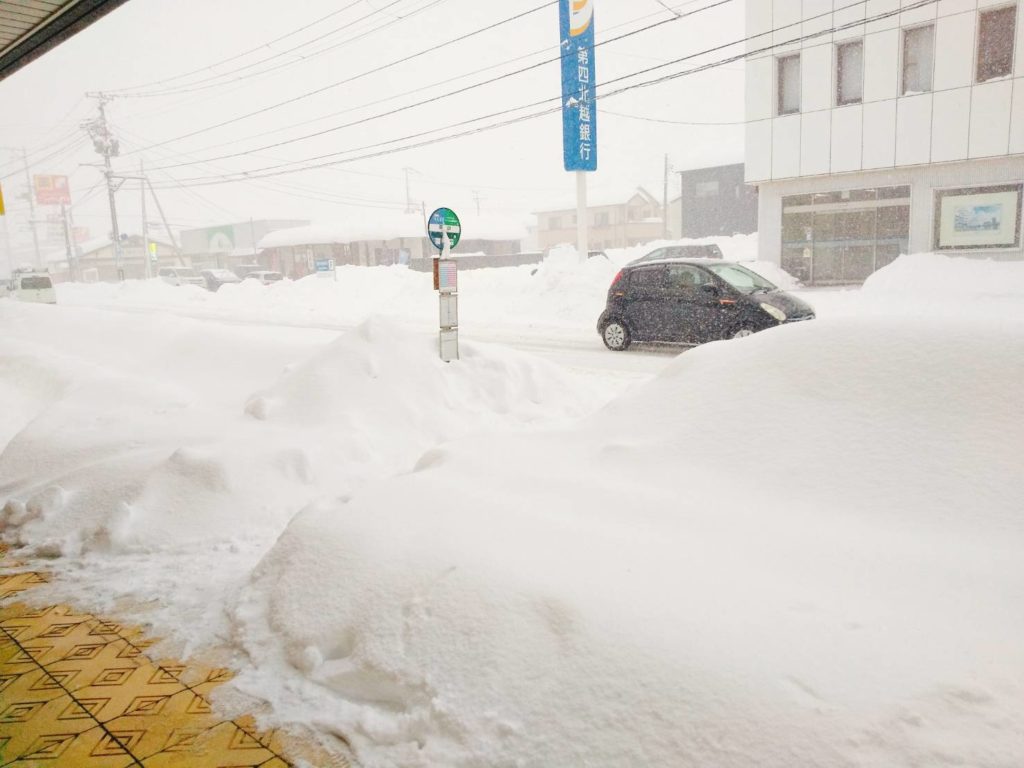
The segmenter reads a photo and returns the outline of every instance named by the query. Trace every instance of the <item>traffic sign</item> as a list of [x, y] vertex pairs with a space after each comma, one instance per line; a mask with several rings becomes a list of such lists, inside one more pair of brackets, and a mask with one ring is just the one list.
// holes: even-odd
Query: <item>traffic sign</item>
[[428, 235], [434, 247], [441, 251], [444, 251], [444, 234], [447, 233], [450, 248], [454, 249], [460, 240], [461, 234], [461, 223], [455, 212], [447, 208], [438, 208], [431, 215], [428, 221]]
[[4, 203], [2, 186], [0, 186], [0, 215], [5, 215], [5, 210]]
[[315, 259], [315, 268], [316, 272], [327, 272], [331, 271], [333, 267], [332, 260], [328, 259]]

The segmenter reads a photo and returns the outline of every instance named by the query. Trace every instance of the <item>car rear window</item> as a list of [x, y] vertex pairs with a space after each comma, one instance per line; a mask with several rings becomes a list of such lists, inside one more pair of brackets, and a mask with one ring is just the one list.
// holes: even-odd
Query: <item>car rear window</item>
[[35, 276], [31, 277], [25, 277], [21, 278], [21, 288], [29, 290], [40, 290], [51, 289], [53, 286], [50, 278], [45, 276]]

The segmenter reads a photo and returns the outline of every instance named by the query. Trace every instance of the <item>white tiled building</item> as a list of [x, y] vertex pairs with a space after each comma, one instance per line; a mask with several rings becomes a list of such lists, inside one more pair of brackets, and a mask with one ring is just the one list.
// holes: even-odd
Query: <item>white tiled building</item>
[[1022, 258], [1020, 225], [1024, 151], [1024, 12], [1011, 0], [746, 0], [748, 42], [746, 109], [746, 181], [759, 187], [759, 235], [762, 258], [774, 259], [805, 280], [820, 283], [857, 282], [901, 253], [937, 250], [1002, 258]]

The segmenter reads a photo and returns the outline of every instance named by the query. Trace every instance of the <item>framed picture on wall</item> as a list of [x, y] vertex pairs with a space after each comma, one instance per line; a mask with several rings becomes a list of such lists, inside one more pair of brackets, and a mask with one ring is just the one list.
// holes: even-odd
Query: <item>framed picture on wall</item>
[[958, 189], [937, 190], [935, 194], [935, 250], [1000, 249], [1016, 249], [1021, 247], [1021, 212], [1022, 184], [1003, 185]]

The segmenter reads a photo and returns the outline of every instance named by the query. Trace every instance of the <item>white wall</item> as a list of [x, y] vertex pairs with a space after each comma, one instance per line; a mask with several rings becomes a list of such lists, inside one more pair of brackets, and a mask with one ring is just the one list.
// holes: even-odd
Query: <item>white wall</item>
[[[747, 181], [752, 183], [795, 178], [1013, 155], [1024, 153], [1024, 0], [1018, 2], [1014, 76], [998, 81], [974, 84], [978, 8], [1005, 6], [1008, 0], [943, 0], [912, 10], [900, 10], [916, 0], [872, 0], [854, 5], [848, 0], [747, 0], [748, 52], [772, 44], [780, 47], [747, 59]], [[932, 94], [901, 96], [902, 28], [922, 23], [935, 24], [935, 56]], [[864, 104], [835, 107], [835, 43], [858, 38], [864, 38]], [[777, 103], [775, 61], [778, 54], [799, 51], [801, 55], [801, 115], [775, 117]], [[801, 41], [796, 38], [830, 29], [839, 24], [853, 24], [852, 28]], [[891, 18], [867, 20], [890, 11], [897, 11]]]

